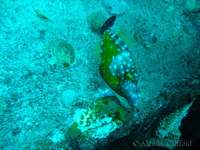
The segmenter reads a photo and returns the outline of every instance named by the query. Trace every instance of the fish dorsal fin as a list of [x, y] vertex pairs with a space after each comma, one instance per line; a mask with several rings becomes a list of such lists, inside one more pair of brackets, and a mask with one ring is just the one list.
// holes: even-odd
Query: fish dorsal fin
[[134, 38], [127, 30], [120, 28], [120, 30], [118, 34], [117, 35], [118, 37], [122, 39], [127, 46], [128, 48], [132, 48], [134, 44], [135, 39]]

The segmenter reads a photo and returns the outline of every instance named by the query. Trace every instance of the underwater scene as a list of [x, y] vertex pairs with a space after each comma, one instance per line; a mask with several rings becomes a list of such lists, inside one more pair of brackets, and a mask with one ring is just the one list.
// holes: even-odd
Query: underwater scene
[[0, 150], [187, 150], [191, 149], [198, 150], [200, 146], [200, 28], [200, 0], [0, 0], [0, 107]]

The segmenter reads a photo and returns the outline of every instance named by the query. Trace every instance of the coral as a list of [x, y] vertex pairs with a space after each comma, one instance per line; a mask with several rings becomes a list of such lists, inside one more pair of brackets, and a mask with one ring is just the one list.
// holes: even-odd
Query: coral
[[72, 140], [77, 140], [81, 139], [83, 141], [82, 142], [87, 140], [88, 139], [96, 139], [96, 140], [105, 138], [111, 134], [111, 133], [120, 128], [124, 124], [130, 120], [130, 116], [128, 116], [129, 110], [126, 108], [120, 105], [120, 103], [117, 98], [113, 96], [114, 97], [108, 97], [102, 98], [97, 100], [94, 106], [90, 109], [86, 108], [82, 109], [76, 109], [75, 112], [73, 120], [74, 122], [71, 126], [71, 127], [67, 129], [66, 134], [66, 138], [68, 138]]
[[127, 3], [122, 0], [103, 0], [103, 3], [106, 9], [112, 14], [117, 15], [121, 15], [125, 13], [127, 7]]
[[117, 36], [113, 34], [109, 31], [107, 29], [104, 34], [101, 49], [101, 58], [102, 62], [100, 68], [100, 73], [103, 78], [108, 85], [116, 92], [120, 95], [128, 99], [133, 105], [137, 105], [138, 101], [137, 90], [137, 83], [138, 77], [137, 70], [135, 67], [129, 51], [125, 43]]
[[98, 12], [91, 13], [88, 17], [88, 22], [92, 31], [99, 33], [104, 22], [105, 22], [106, 18], [104, 14], [102, 12], [98, 11]]
[[71, 127], [66, 130], [65, 138], [68, 139], [75, 140], [73, 139], [78, 139], [78, 136], [79, 138], [82, 134], [81, 130], [77, 128], [78, 126], [78, 124], [76, 123], [74, 123], [70, 126]]
[[181, 134], [180, 130], [179, 132], [179, 127], [181, 126], [181, 122], [182, 120], [187, 114], [190, 107], [193, 103], [193, 100], [192, 102], [180, 108], [174, 112], [163, 118], [158, 124], [158, 126], [155, 132], [156, 134], [157, 140], [154, 141], [160, 141], [161, 139], [164, 145], [164, 146], [170, 149], [171, 149], [177, 145], [173, 144], [171, 143], [173, 142], [178, 142], [180, 138]]
[[66, 67], [70, 66], [75, 60], [74, 50], [71, 44], [70, 44], [63, 40], [57, 40], [57, 42], [56, 40], [54, 44], [54, 48], [53, 52], [55, 57], [57, 58], [58, 62], [62, 64]]
[[77, 129], [79, 129], [82, 133], [87, 132], [88, 135], [94, 138], [103, 138], [107, 137], [110, 133], [120, 127], [121, 124], [122, 126], [122, 122], [120, 121], [113, 121], [113, 117], [115, 116], [110, 116], [106, 114], [101, 114], [94, 111], [95, 110], [78, 109], [75, 113], [75, 118], [74, 118], [77, 123]]

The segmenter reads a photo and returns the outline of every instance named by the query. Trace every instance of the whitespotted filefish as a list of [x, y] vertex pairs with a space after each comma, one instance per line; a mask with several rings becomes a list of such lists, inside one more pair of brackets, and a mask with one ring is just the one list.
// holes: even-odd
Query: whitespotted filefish
[[136, 105], [137, 105], [138, 101], [137, 86], [138, 76], [137, 70], [134, 65], [132, 58], [127, 46], [126, 45], [117, 35], [113, 34], [108, 30], [107, 29], [104, 33], [101, 48], [100, 55], [101, 53], [101, 60], [102, 62], [100, 68], [100, 73], [103, 78], [108, 85], [116, 92], [121, 96], [126, 98], [131, 104]]

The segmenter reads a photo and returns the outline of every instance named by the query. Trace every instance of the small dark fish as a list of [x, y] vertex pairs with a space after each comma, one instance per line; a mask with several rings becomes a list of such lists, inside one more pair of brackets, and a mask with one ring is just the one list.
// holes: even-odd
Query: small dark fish
[[103, 35], [103, 34], [106, 30], [112, 26], [113, 26], [114, 23], [116, 19], [116, 17], [114, 14], [113, 16], [107, 19], [104, 23], [100, 30], [100, 34]]

